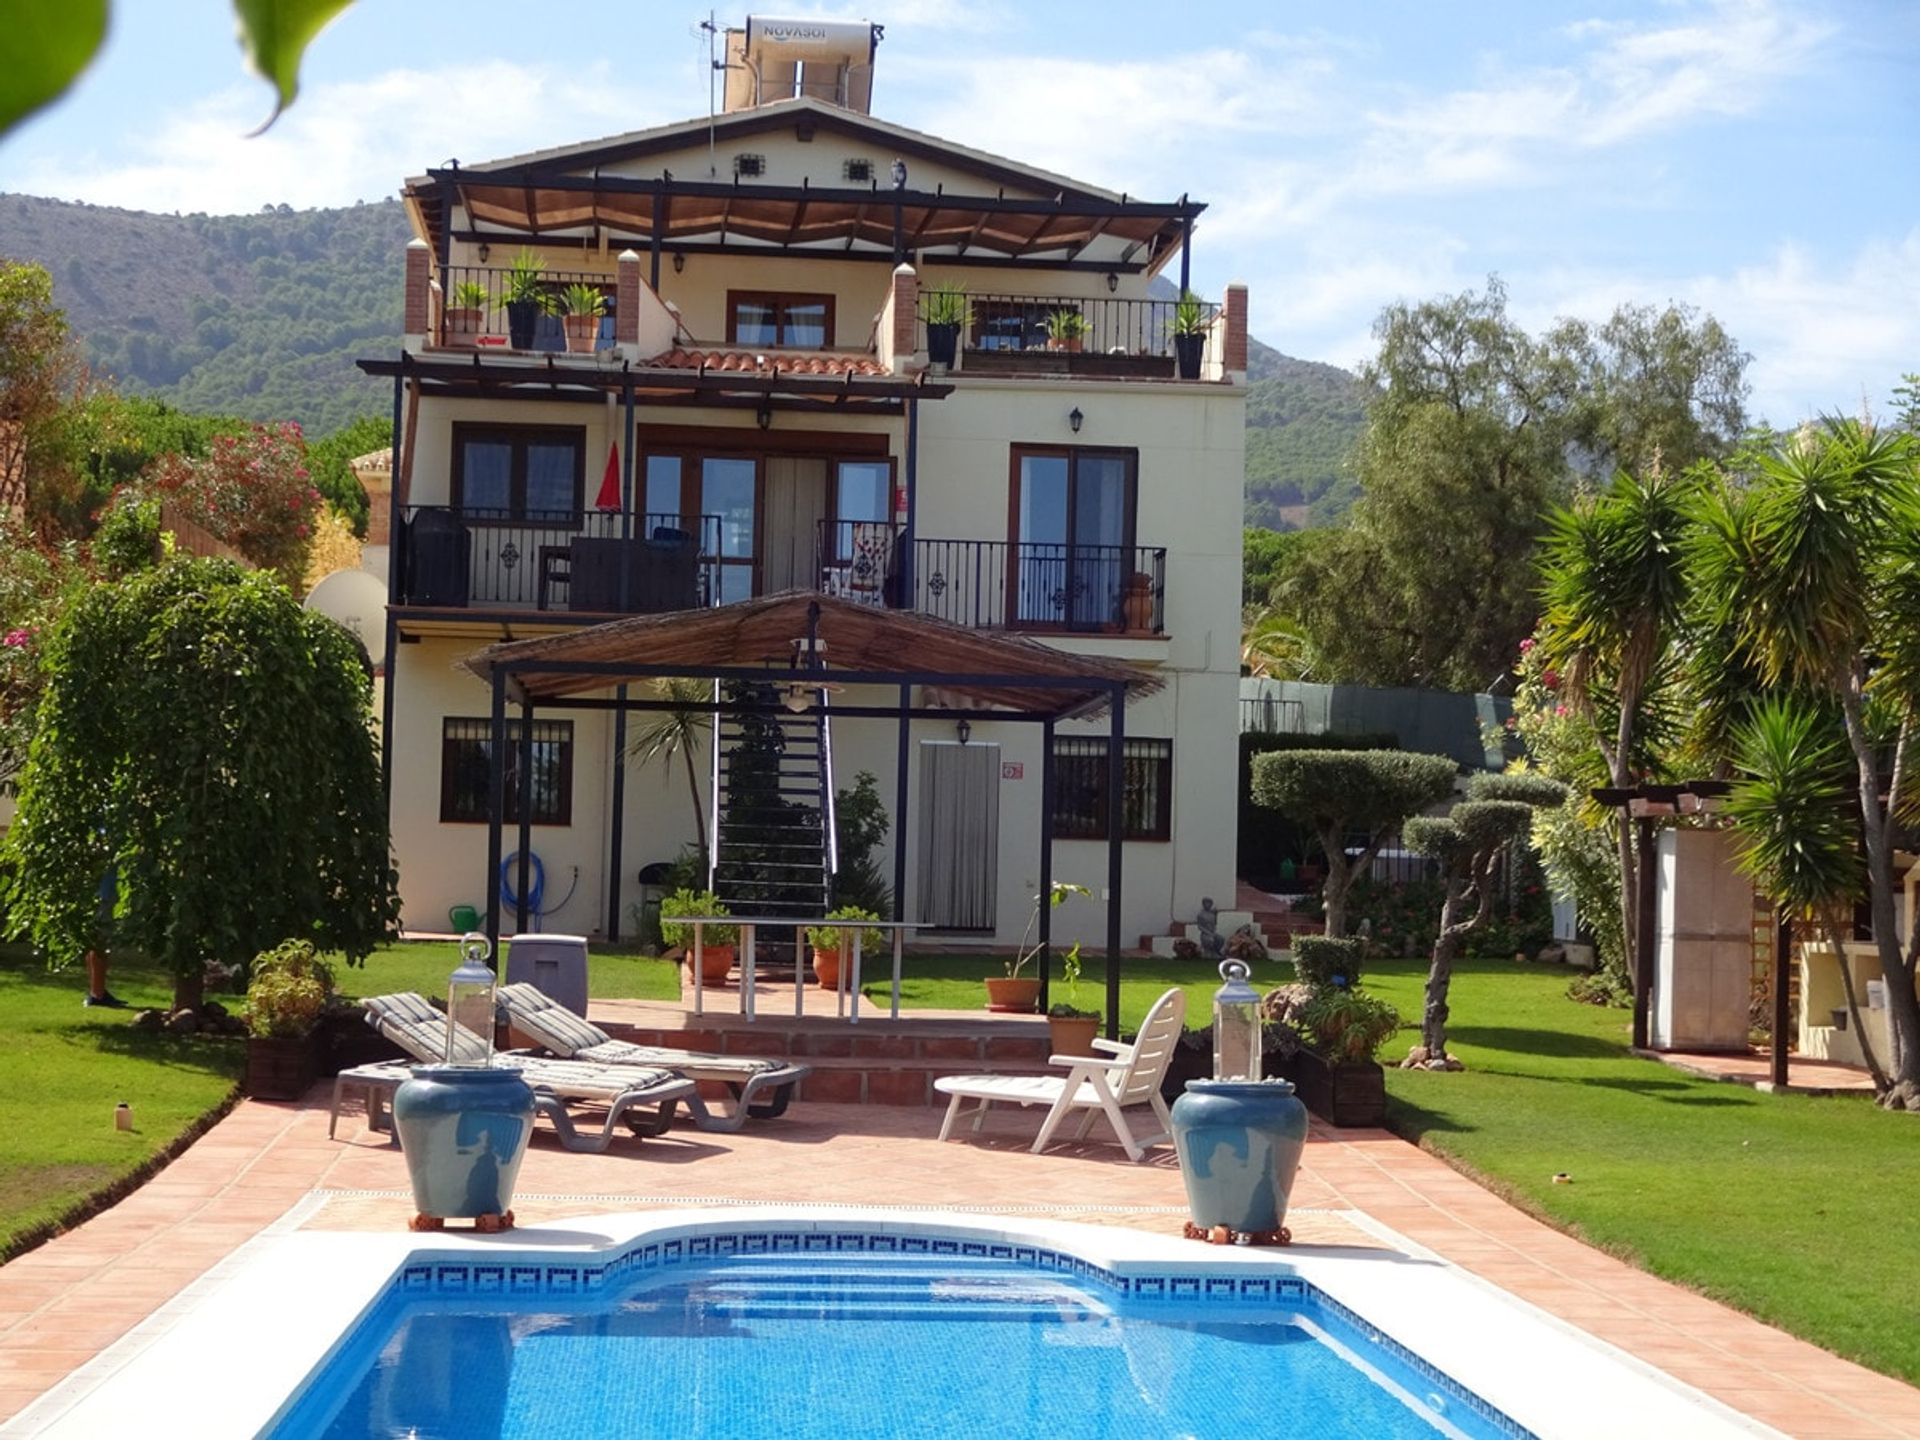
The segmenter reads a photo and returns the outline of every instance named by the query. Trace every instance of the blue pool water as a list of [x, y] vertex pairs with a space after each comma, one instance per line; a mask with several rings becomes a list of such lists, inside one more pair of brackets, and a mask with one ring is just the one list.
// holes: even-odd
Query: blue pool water
[[675, 1440], [825, 1440], [1009, 1436], [1205, 1440], [1209, 1437], [1479, 1437], [1523, 1434], [1514, 1424], [1370, 1334], [1304, 1286], [1289, 1301], [1143, 1300], [1087, 1279], [993, 1258], [770, 1254], [729, 1256], [656, 1268], [586, 1299], [548, 1293], [510, 1297], [388, 1295], [317, 1375], [272, 1435], [331, 1440], [484, 1440], [488, 1437], [671, 1437]]

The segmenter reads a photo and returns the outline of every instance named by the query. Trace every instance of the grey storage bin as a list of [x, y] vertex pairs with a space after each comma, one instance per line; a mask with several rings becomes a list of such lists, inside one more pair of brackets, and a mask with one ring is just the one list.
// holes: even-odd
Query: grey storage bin
[[588, 962], [587, 939], [582, 936], [546, 933], [513, 935], [509, 940], [505, 974], [506, 983], [528, 983], [559, 1004], [584, 1017], [588, 1001]]

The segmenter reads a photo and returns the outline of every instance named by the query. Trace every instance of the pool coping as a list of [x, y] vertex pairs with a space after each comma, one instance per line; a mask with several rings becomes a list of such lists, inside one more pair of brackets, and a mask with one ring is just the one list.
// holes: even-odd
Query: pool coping
[[1537, 1435], [1558, 1440], [1609, 1440], [1623, 1433], [1684, 1434], [1694, 1438], [1777, 1436], [1782, 1433], [1449, 1262], [1366, 1216], [1350, 1216], [1392, 1249], [1338, 1252], [1203, 1246], [1164, 1235], [1066, 1221], [879, 1207], [748, 1205], [589, 1215], [492, 1236], [303, 1230], [299, 1222], [327, 1198], [318, 1191], [0, 1429], [0, 1435], [70, 1437], [136, 1433], [152, 1426], [154, 1396], [168, 1394], [210, 1354], [222, 1355], [223, 1381], [195, 1394], [195, 1431], [206, 1437], [256, 1435], [279, 1418], [306, 1377], [342, 1344], [349, 1331], [411, 1267], [505, 1265], [512, 1257], [601, 1262], [654, 1243], [771, 1231], [807, 1235], [872, 1231], [900, 1236], [949, 1237], [1058, 1251], [1122, 1277], [1297, 1278]]

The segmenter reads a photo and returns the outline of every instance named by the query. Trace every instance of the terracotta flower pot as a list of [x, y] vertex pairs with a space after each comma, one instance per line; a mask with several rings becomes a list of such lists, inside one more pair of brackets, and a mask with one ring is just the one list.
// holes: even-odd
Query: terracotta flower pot
[[1048, 1016], [1051, 1054], [1073, 1056], [1091, 1056], [1097, 1054], [1092, 1043], [1099, 1032], [1102, 1021], [1098, 1015], [1078, 1016]]
[[445, 328], [444, 344], [472, 347], [475, 337], [485, 330], [485, 311], [475, 308], [448, 308], [445, 312]]
[[569, 314], [564, 317], [563, 323], [569, 351], [576, 353], [590, 353], [594, 350], [599, 324], [599, 315], [589, 314]]
[[[703, 984], [710, 985], [725, 984], [735, 961], [735, 946], [731, 944], [723, 945], [708, 942], [703, 945], [701, 953], [701, 976]], [[693, 954], [690, 947], [687, 952], [689, 965]]]
[[837, 949], [831, 950], [814, 947], [812, 951], [812, 962], [816, 982], [822, 989], [837, 990], [840, 980], [844, 953]]
[[985, 982], [988, 998], [987, 1008], [991, 1011], [1006, 1013], [1032, 1013], [1037, 1007], [1040, 983], [1036, 977], [988, 977]]

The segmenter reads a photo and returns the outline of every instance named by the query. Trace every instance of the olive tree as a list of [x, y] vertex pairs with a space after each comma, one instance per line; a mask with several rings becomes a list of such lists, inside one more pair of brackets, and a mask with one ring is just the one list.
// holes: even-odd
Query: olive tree
[[[1452, 792], [1457, 766], [1449, 757], [1402, 751], [1297, 750], [1264, 754], [1253, 759], [1251, 784], [1254, 802], [1277, 810], [1312, 830], [1325, 853], [1327, 871], [1323, 889], [1326, 935], [1339, 936], [1346, 934], [1346, 905], [1351, 886], [1368, 872], [1376, 855], [1410, 817], [1442, 801]], [[1362, 832], [1368, 837], [1356, 856], [1347, 856], [1348, 836]]]
[[1567, 799], [1568, 789], [1557, 781], [1523, 772], [1475, 776], [1468, 784], [1468, 797], [1443, 816], [1420, 816], [1407, 821], [1404, 836], [1409, 847], [1440, 862], [1444, 881], [1444, 898], [1426, 985], [1420, 1046], [1409, 1056], [1407, 1064], [1451, 1069], [1445, 1050], [1452, 970], [1466, 938], [1484, 927], [1490, 917], [1502, 862], [1515, 842], [1527, 834], [1535, 809], [1560, 805]]
[[[398, 902], [370, 704], [370, 675], [358, 642], [335, 622], [303, 610], [273, 578], [223, 561], [181, 559], [90, 590], [72, 604], [49, 637], [37, 730], [19, 779], [18, 814], [4, 844], [9, 920], [57, 961], [94, 947], [105, 924], [112, 943], [131, 946], [166, 964], [176, 976], [176, 1005], [196, 1005], [208, 962], [239, 966], [282, 941], [297, 938], [362, 961], [397, 922]], [[113, 876], [117, 896], [110, 917], [99, 914], [104, 877]]]

